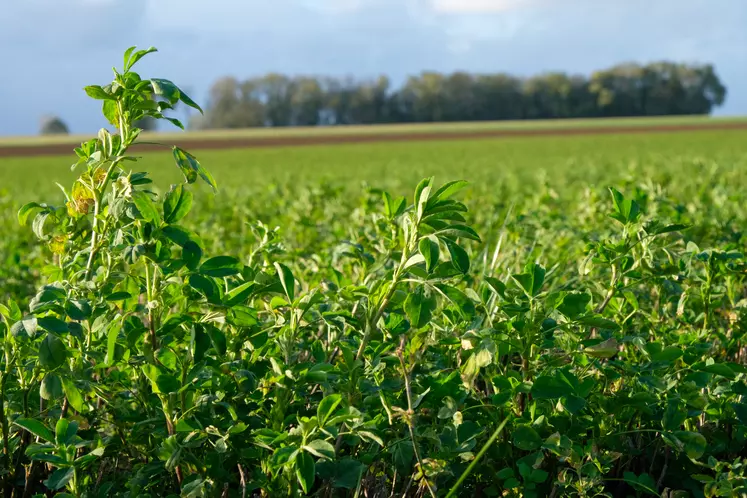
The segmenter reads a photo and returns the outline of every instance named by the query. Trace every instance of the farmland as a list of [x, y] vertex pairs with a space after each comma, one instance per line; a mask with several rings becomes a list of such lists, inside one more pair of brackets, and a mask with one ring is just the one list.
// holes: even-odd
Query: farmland
[[104, 133], [73, 172], [76, 155], [0, 158], [3, 316], [5, 327], [2, 377], [3, 483], [5, 489], [59, 490], [73, 496], [610, 496], [716, 497], [744, 495], [747, 427], [745, 259], [747, 131], [732, 130], [439, 140], [193, 151], [200, 164], [179, 149], [144, 153], [110, 177], [97, 172], [127, 150], [128, 128], [119, 146]]

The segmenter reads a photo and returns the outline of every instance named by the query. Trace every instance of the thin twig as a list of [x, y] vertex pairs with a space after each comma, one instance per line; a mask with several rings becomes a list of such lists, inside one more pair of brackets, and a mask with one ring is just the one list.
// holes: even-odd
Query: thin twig
[[242, 498], [246, 498], [246, 479], [245, 474], [243, 468], [241, 464], [238, 464], [238, 468], [240, 476], [240, 484], [242, 492]]
[[668, 446], [665, 451], [665, 459], [663, 467], [659, 478], [657, 482], [657, 490], [661, 488], [662, 484], [667, 472], [670, 452], [670, 448]]
[[397, 351], [397, 355], [399, 359], [405, 383], [408, 406], [408, 412], [407, 423], [413, 446], [414, 453], [419, 465], [422, 476], [426, 486], [432, 498], [436, 498], [436, 494], [431, 487], [426, 472], [417, 444], [414, 431], [415, 419], [415, 413], [413, 409], [411, 388], [409, 376], [405, 363], [403, 353], [407, 336], [403, 335], [400, 341], [400, 345]]

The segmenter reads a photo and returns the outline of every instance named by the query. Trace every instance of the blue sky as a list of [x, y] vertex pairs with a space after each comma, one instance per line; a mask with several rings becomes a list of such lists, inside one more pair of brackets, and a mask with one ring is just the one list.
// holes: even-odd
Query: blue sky
[[92, 133], [103, 125], [97, 104], [89, 102], [81, 88], [87, 84], [109, 82], [112, 65], [121, 65], [121, 52], [130, 45], [158, 47], [159, 53], [149, 56], [140, 69], [145, 76], [164, 77], [192, 90], [192, 97], [203, 104], [210, 84], [220, 76], [248, 77], [275, 71], [291, 74], [316, 74], [372, 76], [385, 72], [397, 81], [422, 70], [499, 72], [528, 75], [552, 69], [584, 73], [625, 61], [644, 62], [661, 59], [713, 63], [729, 90], [726, 104], [718, 114], [747, 114], [747, 1], [743, 0], [4, 0], [0, 20], [0, 135], [36, 134], [40, 118], [48, 113], [62, 116], [73, 132]]

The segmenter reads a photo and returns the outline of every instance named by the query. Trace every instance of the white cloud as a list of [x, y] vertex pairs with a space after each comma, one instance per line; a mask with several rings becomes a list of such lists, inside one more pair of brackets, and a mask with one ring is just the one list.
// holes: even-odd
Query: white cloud
[[433, 0], [433, 7], [437, 12], [450, 13], [500, 13], [513, 11], [533, 6], [541, 2], [543, 0]]

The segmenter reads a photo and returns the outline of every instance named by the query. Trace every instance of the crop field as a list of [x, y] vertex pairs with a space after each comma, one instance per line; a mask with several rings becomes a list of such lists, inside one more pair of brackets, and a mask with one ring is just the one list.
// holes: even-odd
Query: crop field
[[[327, 497], [729, 497], [747, 494], [747, 348], [747, 264], [744, 254], [747, 220], [747, 130], [733, 129], [647, 133], [428, 140], [262, 148], [129, 150], [138, 137], [132, 124], [146, 109], [126, 57], [120, 84], [129, 94], [93, 86], [88, 95], [130, 110], [114, 137], [105, 131], [74, 154], [0, 157], [0, 312], [4, 329], [0, 379], [2, 443], [0, 482], [7, 496], [143, 497], [304, 496]], [[165, 100], [191, 102], [174, 84], [157, 80]]]
[[[175, 143], [183, 147], [206, 149], [217, 149], [259, 147], [275, 147], [301, 145], [322, 145], [356, 143], [366, 143], [479, 138], [504, 138], [534, 136], [574, 136], [585, 135], [710, 130], [747, 130], [747, 117], [664, 116], [643, 118], [612, 118], [446, 123], [371, 125], [260, 128], [233, 130], [206, 130], [175, 133], [163, 132], [144, 132], [141, 136], [143, 142]], [[0, 157], [52, 155], [65, 153], [88, 138], [84, 136], [49, 136], [0, 138]], [[137, 146], [139, 151], [158, 150], [158, 146], [149, 144]]]

